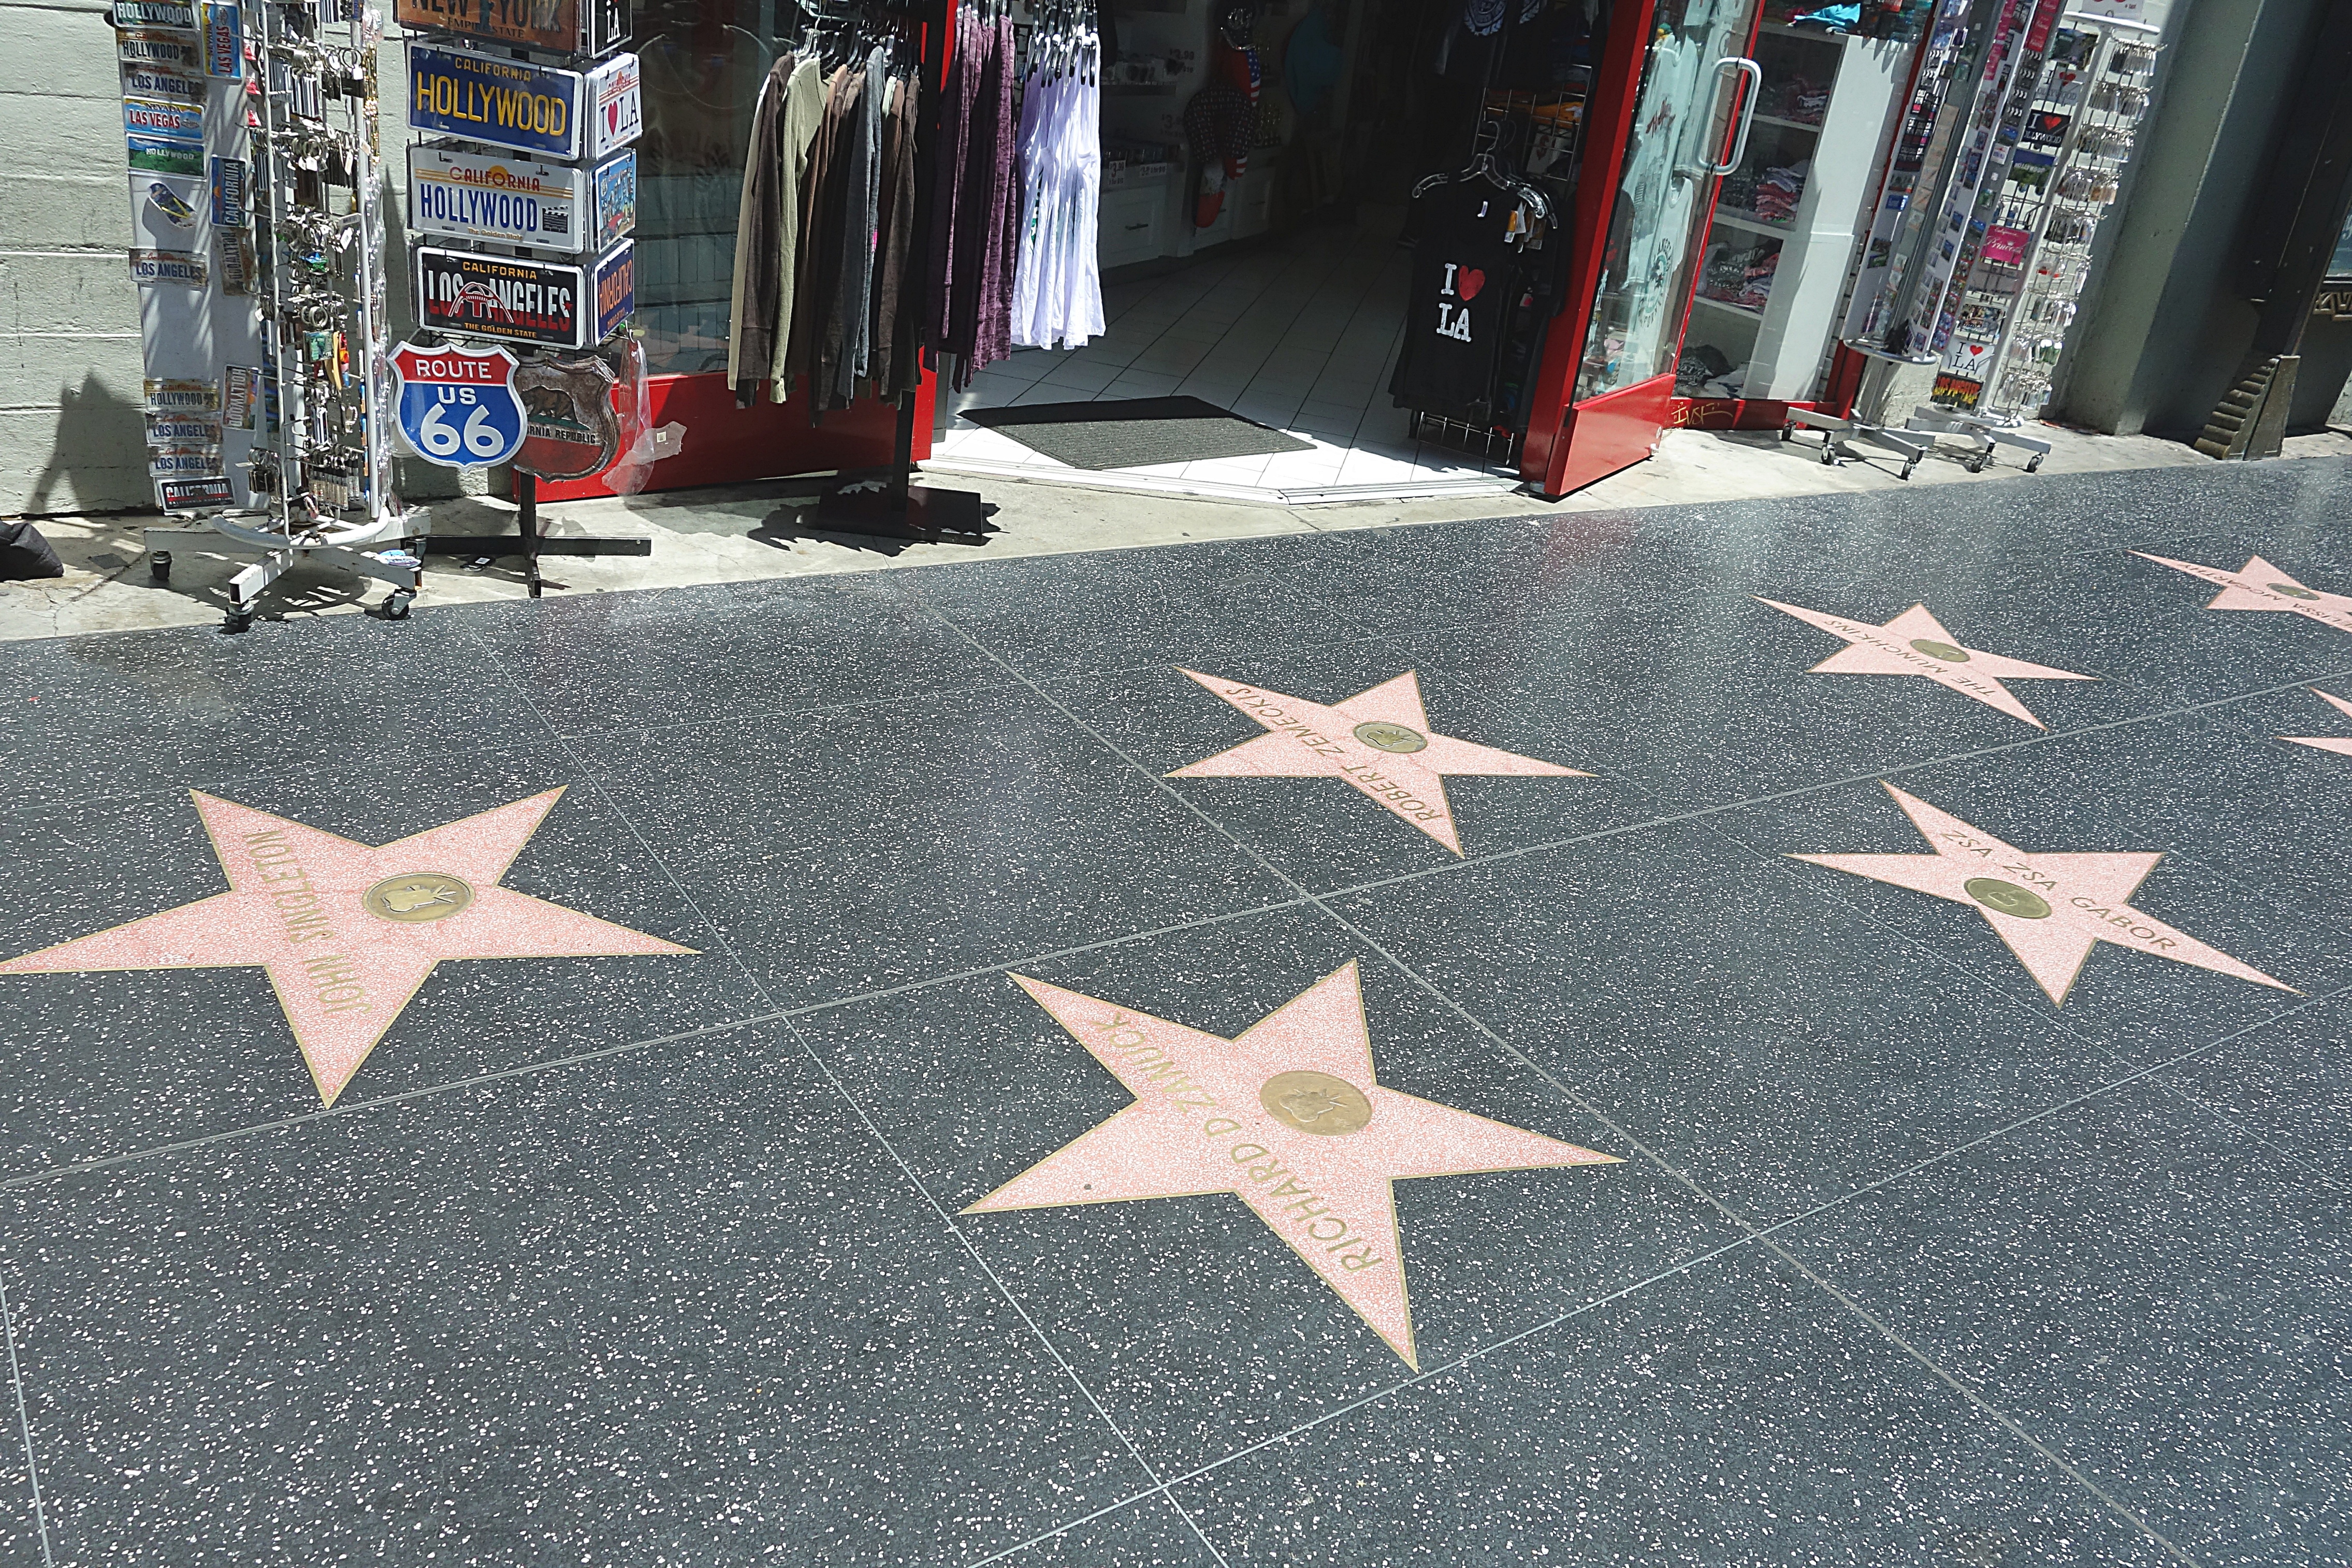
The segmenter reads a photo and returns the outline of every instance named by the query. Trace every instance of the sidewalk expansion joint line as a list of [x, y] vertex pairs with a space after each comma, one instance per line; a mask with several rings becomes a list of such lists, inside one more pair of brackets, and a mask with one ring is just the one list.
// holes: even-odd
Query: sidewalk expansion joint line
[[[1113, 1420], [1091, 1390], [950, 1216], [908, 1163], [797, 1026], [786, 1019], [782, 1022], [828, 1089], [846, 1107], [898, 1171], [900, 1177], [935, 1214], [1013, 1311], [1020, 1318], [1034, 1341], [1052, 1358], [1144, 1474], [1157, 1486], [1162, 1481], [1134, 1440]], [[593, 785], [606, 809], [614, 813], [664, 872], [686, 903], [760, 999], [774, 1010], [775, 997], [716, 923], [709, 919], [666, 861], [658, 856], [634, 822], [597, 781]], [[1222, 1554], [1171, 1497], [1171, 1500], [1222, 1568], [1228, 1568]], [[528, 707], [539, 710], [519, 681], [499, 664], [509, 682]], [[567, 756], [579, 760], [567, 741], [558, 740]], [[484, 656], [496, 662], [493, 651], [483, 646]]]
[[29, 1413], [19, 1361], [13, 1310], [8, 1301], [5, 1279], [0, 1278], [0, 1331], [5, 1331], [9, 1376], [26, 1465], [32, 1507], [44, 1565], [54, 1563], [38, 1475], [38, 1465], [29, 1422]]
[[[956, 1221], [956, 1216], [936, 1196], [796, 1025], [787, 1020], [785, 1026], [799, 1043], [805, 1057], [856, 1117], [871, 1139], [891, 1160], [904, 1179], [1026, 1329], [1036, 1344], [1043, 1349], [1152, 1484], [1152, 1489], [1165, 1494], [1167, 1483], [1133, 1437], [1128, 1434], [1003, 1278], [989, 1263], [973, 1239]], [[1227, 1568], [1226, 1560], [1187, 1510], [1171, 1495], [1169, 1500], [1222, 1568]]]
[[425, 1099], [705, 1037], [783, 1021], [783, 1014], [775, 1011], [663, 1036], [618, 1043], [587, 1051], [520, 1064], [436, 1083], [226, 1129], [194, 1138], [153, 1144], [0, 1180], [0, 1193], [16, 1191], [152, 1158], [159, 1158], [247, 1138], [404, 1105]]

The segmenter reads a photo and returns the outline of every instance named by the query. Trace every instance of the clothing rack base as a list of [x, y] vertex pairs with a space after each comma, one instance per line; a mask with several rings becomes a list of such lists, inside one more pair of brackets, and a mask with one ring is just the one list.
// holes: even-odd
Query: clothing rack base
[[822, 531], [911, 542], [982, 543], [996, 531], [986, 520], [990, 509], [978, 493], [913, 486], [917, 398], [908, 395], [900, 398], [896, 425], [893, 458], [887, 479], [840, 485], [824, 493], [808, 519]]

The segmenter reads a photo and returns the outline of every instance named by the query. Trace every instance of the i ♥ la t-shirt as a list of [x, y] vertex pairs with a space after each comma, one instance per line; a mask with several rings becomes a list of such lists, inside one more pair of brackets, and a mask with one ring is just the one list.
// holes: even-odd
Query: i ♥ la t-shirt
[[1515, 198], [1481, 178], [1434, 187], [1414, 204], [1414, 256], [1404, 342], [1391, 390], [1401, 405], [1476, 424], [1491, 419], [1496, 371], [1511, 317], [1524, 286], [1519, 252], [1506, 240]]

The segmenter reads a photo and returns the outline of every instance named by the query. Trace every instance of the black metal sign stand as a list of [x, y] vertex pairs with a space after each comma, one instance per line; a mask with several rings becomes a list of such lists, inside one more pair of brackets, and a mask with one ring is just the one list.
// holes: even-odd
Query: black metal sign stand
[[538, 477], [517, 470], [514, 476], [514, 491], [519, 509], [516, 532], [498, 534], [446, 534], [425, 537], [419, 545], [419, 554], [464, 556], [484, 561], [519, 552], [524, 560], [524, 575], [530, 597], [540, 598], [543, 590], [539, 563], [542, 555], [650, 557], [653, 540], [643, 536], [579, 536], [551, 538], [540, 531], [538, 513]]

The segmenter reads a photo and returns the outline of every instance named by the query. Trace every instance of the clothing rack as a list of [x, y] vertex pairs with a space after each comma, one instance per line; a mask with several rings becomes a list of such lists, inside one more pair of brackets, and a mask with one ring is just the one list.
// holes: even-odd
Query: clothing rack
[[[914, 445], [920, 389], [908, 389], [898, 396], [892, 461], [881, 476], [846, 479], [824, 493], [812, 513], [813, 524], [825, 531], [908, 542], [982, 543], [995, 530], [985, 519], [991, 509], [978, 493], [915, 485]], [[952, 12], [959, 0], [800, 0], [809, 21], [806, 41], [813, 47], [830, 32], [852, 36], [874, 25], [876, 12], [889, 17], [889, 31], [902, 39], [911, 33], [916, 44], [916, 70], [927, 86], [927, 107], [917, 121], [915, 255], [926, 255], [933, 217], [929, 151], [937, 142], [946, 105], [938, 85], [943, 80], [953, 37]], [[920, 372], [936, 374], [936, 353], [926, 346], [918, 353]], [[1011, 0], [971, 0], [994, 14]]]

